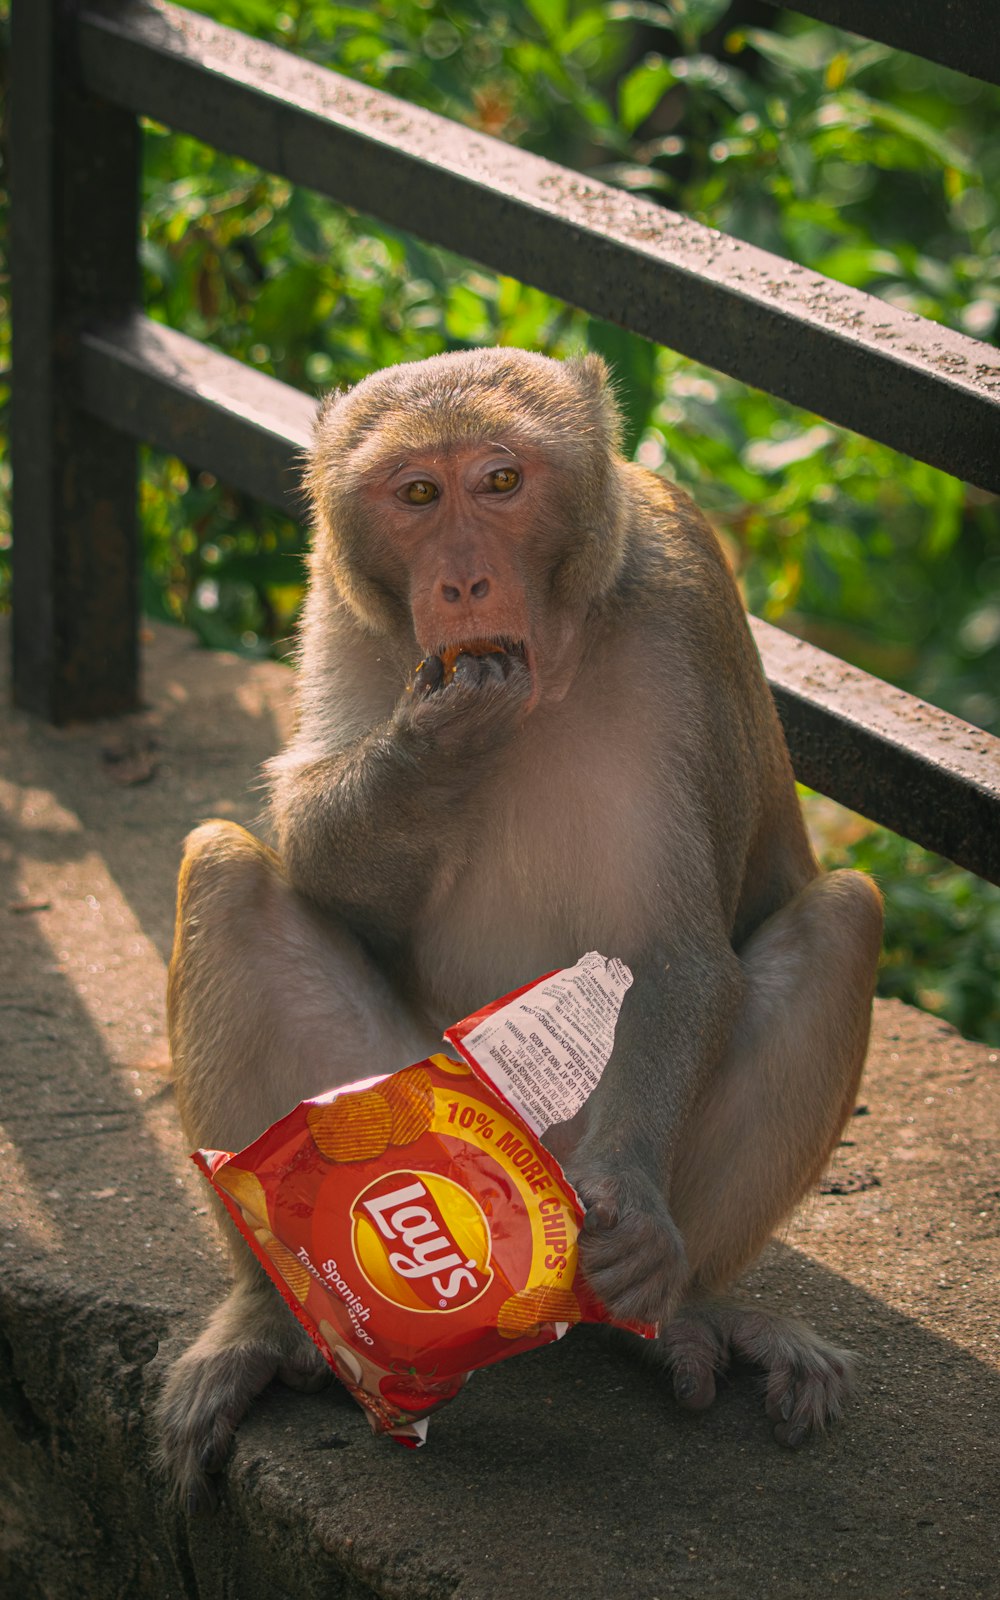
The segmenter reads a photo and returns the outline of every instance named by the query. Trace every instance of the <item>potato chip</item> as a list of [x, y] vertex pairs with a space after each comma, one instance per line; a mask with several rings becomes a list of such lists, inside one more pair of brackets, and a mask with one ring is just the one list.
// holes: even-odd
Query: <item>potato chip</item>
[[392, 1121], [389, 1143], [395, 1146], [402, 1146], [413, 1142], [430, 1128], [434, 1111], [434, 1095], [432, 1083], [426, 1071], [419, 1065], [401, 1070], [388, 1078], [374, 1091], [385, 1099], [391, 1109]]
[[552, 1323], [576, 1324], [581, 1319], [581, 1309], [576, 1296], [571, 1290], [544, 1284], [528, 1287], [511, 1296], [501, 1305], [497, 1320], [497, 1329], [503, 1338], [512, 1339], [536, 1335], [545, 1324]]
[[220, 1181], [220, 1187], [240, 1206], [249, 1222], [255, 1226], [269, 1223], [266, 1195], [261, 1182], [255, 1174], [238, 1167], [228, 1166]]
[[448, 647], [440, 652], [440, 657], [444, 670], [444, 682], [449, 682], [454, 675], [458, 657], [463, 654], [478, 656], [495, 653], [504, 654], [503, 646], [489, 640], [468, 641]]
[[295, 1254], [267, 1229], [256, 1229], [254, 1236], [272, 1260], [288, 1286], [301, 1302], [305, 1302], [312, 1280], [311, 1274], [308, 1269]]
[[387, 1099], [377, 1089], [338, 1096], [332, 1103], [310, 1107], [306, 1119], [313, 1139], [324, 1158], [333, 1162], [350, 1162], [371, 1159], [381, 1155], [389, 1144], [393, 1121], [393, 1112]]

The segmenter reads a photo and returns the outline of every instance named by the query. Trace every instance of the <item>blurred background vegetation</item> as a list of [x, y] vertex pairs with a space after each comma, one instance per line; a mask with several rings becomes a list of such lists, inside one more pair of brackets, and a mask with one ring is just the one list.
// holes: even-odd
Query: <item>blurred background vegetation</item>
[[[378, 225], [151, 123], [147, 126], [142, 257], [149, 314], [310, 392], [354, 382], [381, 365], [480, 344], [513, 343], [556, 355], [596, 348], [612, 362], [627, 419], [629, 453], [690, 489], [723, 536], [751, 611], [987, 729], [1000, 734], [1000, 503], [994, 497], [577, 312], [552, 298]], [[1000, 315], [1000, 90], [750, 0], [611, 0], [382, 0], [359, 6], [316, 0], [194, 0], [194, 8], [358, 79], [630, 190], [983, 340], [996, 340]], [[146, 612], [191, 626], [205, 643], [257, 655], [287, 653], [302, 592], [305, 530], [179, 461], [147, 453], [142, 488]], [[948, 1018], [966, 1033], [1000, 1043], [1000, 891], [823, 801], [807, 802], [825, 862], [857, 864], [874, 873], [887, 895], [887, 938], [880, 987]], [[0, 408], [10, 400], [6, 277], [0, 287]], [[10, 547], [7, 455], [0, 456], [0, 587]]]

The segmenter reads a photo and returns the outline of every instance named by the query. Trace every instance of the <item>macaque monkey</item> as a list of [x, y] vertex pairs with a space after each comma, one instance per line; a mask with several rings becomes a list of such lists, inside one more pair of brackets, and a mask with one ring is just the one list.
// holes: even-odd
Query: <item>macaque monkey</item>
[[[617, 412], [603, 363], [593, 356], [564, 363], [513, 349], [490, 349], [435, 357], [382, 371], [321, 406], [307, 478], [316, 532], [300, 651], [297, 733], [269, 768], [276, 852], [227, 821], [204, 824], [186, 841], [169, 984], [169, 1026], [180, 1111], [190, 1145], [238, 1150], [307, 1095], [406, 1065], [439, 1047], [442, 1029], [484, 1003], [592, 949], [623, 959], [634, 973], [603, 1080], [581, 1113], [546, 1136], [588, 1207], [580, 1258], [595, 1292], [619, 1316], [661, 1322], [657, 1351], [681, 1404], [699, 1410], [714, 1399], [716, 1373], [735, 1355], [765, 1369], [767, 1410], [779, 1442], [794, 1447], [841, 1410], [850, 1360], [796, 1321], [725, 1297], [725, 1289], [819, 1176], [852, 1109], [866, 1051], [881, 930], [881, 900], [869, 881], [850, 870], [821, 874], [804, 829], [784, 739], [730, 570], [712, 530], [684, 492], [621, 457]], [[204, 1506], [239, 1418], [271, 1377], [315, 1387], [326, 1366], [242, 1244], [236, 1245], [236, 1286], [168, 1376], [160, 1407], [163, 1462], [190, 1507]]]

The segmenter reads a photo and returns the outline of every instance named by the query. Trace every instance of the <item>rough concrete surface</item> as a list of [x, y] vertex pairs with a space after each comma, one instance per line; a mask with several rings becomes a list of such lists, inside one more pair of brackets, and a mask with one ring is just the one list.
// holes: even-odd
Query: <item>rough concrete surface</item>
[[746, 1283], [747, 1293], [802, 1314], [862, 1356], [859, 1391], [842, 1425], [796, 1455], [773, 1444], [752, 1374], [734, 1373], [707, 1414], [680, 1412], [657, 1374], [588, 1330], [480, 1374], [432, 1423], [428, 1446], [415, 1454], [374, 1438], [348, 1396], [267, 1391], [239, 1432], [217, 1515], [194, 1523], [171, 1510], [151, 1468], [148, 1408], [165, 1366], [193, 1336], [221, 1289], [225, 1261], [212, 1229], [205, 1188], [182, 1149], [165, 1068], [163, 988], [179, 842], [190, 825], [211, 813], [251, 822], [261, 802], [254, 771], [282, 737], [290, 679], [284, 668], [202, 653], [182, 631], [155, 628], [146, 642], [147, 711], [120, 723], [56, 731], [4, 711], [0, 859], [0, 1227], [0, 1589], [13, 1600], [113, 1597], [494, 1600], [519, 1592], [541, 1600], [690, 1597], [995, 1597], [1000, 1591], [998, 1260], [1000, 1245], [998, 1054], [897, 1003], [880, 1003], [862, 1101], [825, 1189], [811, 1198]]

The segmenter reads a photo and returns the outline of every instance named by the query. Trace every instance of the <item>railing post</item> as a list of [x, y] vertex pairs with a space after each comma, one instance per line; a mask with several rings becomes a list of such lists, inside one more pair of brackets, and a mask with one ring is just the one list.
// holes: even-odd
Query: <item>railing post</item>
[[124, 309], [136, 301], [140, 136], [136, 117], [81, 92], [74, 71], [76, 0], [14, 0], [12, 11], [11, 138], [11, 245], [14, 379], [12, 409], [14, 703], [57, 723], [120, 713], [137, 705], [137, 475], [135, 442], [77, 407], [79, 331], [86, 322]]

